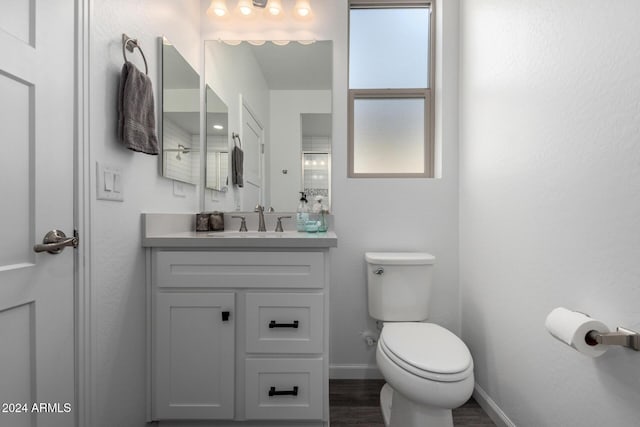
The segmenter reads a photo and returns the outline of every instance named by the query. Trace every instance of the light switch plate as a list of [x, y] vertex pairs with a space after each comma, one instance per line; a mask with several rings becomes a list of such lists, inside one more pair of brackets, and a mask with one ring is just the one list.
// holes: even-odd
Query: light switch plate
[[97, 177], [96, 181], [97, 185], [97, 199], [101, 200], [116, 201], [122, 202], [124, 199], [123, 189], [124, 185], [122, 171], [118, 168], [96, 162], [96, 171]]

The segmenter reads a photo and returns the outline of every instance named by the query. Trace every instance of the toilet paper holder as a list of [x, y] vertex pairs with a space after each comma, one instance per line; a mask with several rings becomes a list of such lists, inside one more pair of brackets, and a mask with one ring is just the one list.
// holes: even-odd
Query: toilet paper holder
[[621, 327], [617, 327], [616, 332], [601, 332], [593, 330], [588, 332], [585, 338], [585, 342], [592, 347], [598, 344], [609, 345], [618, 345], [630, 348], [636, 351], [640, 351], [640, 333], [632, 330]]

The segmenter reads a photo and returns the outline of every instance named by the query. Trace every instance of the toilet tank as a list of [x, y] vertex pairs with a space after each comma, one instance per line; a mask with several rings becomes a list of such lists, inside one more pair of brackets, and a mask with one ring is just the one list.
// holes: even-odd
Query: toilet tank
[[374, 253], [368, 251], [365, 255], [367, 266], [368, 299], [369, 315], [377, 320], [386, 321], [419, 321], [428, 319], [433, 267], [436, 257], [427, 253], [403, 252]]

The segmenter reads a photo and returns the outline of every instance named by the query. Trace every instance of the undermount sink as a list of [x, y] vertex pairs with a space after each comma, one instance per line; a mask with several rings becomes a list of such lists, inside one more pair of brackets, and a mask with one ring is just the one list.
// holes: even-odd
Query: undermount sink
[[268, 238], [290, 236], [293, 234], [298, 232], [282, 232], [268, 231], [264, 232], [252, 231], [245, 232], [233, 231], [225, 231], [223, 232], [215, 232], [207, 234], [211, 237], [232, 238], [263, 238], [270, 237]]

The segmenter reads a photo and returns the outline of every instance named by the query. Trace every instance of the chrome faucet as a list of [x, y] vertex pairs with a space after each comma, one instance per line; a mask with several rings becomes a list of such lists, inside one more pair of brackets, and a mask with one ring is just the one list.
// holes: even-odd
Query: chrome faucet
[[258, 204], [255, 209], [255, 210], [258, 214], [259, 219], [258, 232], [266, 232], [266, 229], [264, 215], [264, 207]]

